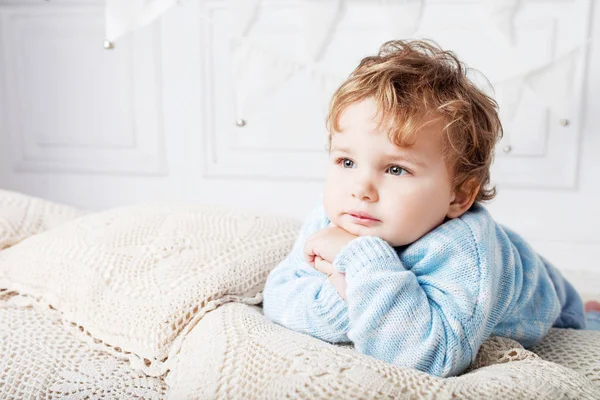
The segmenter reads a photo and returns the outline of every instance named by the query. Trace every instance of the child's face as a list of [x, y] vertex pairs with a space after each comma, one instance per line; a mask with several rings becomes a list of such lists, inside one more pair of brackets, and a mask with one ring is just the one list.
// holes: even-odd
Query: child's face
[[408, 147], [400, 147], [392, 143], [385, 132], [377, 132], [376, 105], [371, 98], [348, 106], [341, 115], [339, 121], [341, 132], [334, 132], [331, 141], [330, 162], [324, 192], [324, 204], [329, 219], [336, 225], [357, 236], [377, 236], [396, 246], [412, 243], [442, 223], [449, 212], [450, 205], [454, 198], [451, 181], [451, 175], [444, 161], [442, 131], [444, 124], [443, 120], [431, 121], [417, 132], [415, 145]]

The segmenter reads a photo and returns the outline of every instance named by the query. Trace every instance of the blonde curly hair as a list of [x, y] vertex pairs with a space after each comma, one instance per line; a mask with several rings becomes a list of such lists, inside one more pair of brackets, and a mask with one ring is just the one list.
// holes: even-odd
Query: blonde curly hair
[[391, 141], [400, 146], [410, 146], [414, 141], [419, 128], [434, 116], [443, 117], [446, 123], [444, 129], [445, 159], [453, 175], [453, 190], [478, 190], [475, 202], [491, 200], [496, 194], [496, 187], [490, 187], [490, 167], [493, 161], [495, 145], [502, 136], [502, 127], [498, 114], [498, 104], [472, 83], [467, 77], [468, 69], [453, 52], [442, 50], [435, 42], [422, 40], [408, 41], [399, 40], [383, 43], [377, 55], [364, 58], [343, 84], [337, 90], [331, 99], [327, 122], [330, 138], [334, 131], [339, 132], [339, 116], [351, 104], [372, 97], [378, 105], [379, 129], [384, 125], [389, 129], [388, 135]]

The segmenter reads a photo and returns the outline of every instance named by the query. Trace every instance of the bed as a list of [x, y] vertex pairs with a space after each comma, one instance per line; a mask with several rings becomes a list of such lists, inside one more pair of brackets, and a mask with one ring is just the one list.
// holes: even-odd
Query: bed
[[461, 376], [444, 379], [382, 362], [356, 352], [351, 345], [334, 345], [288, 330], [267, 320], [261, 313], [261, 292], [268, 273], [288, 253], [300, 226], [297, 220], [267, 215], [257, 215], [227, 207], [201, 206], [140, 205], [90, 213], [13, 192], [0, 191], [0, 392], [0, 398], [78, 399], [83, 398], [206, 399], [269, 398], [486, 398], [600, 399], [600, 332], [553, 329], [539, 345], [527, 350], [508, 338], [492, 337], [482, 346], [473, 365]]

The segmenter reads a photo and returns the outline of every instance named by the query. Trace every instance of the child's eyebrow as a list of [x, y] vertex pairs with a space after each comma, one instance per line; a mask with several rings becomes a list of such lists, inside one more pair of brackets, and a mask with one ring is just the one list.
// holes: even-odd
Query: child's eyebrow
[[347, 153], [351, 153], [350, 148], [342, 146], [337, 145], [332, 145], [331, 149], [332, 153], [334, 151], [338, 151]]
[[[425, 169], [428, 165], [424, 162], [408, 154], [388, 153], [381, 154], [382, 158], [387, 162], [396, 161], [406, 161], [414, 165], [418, 166]], [[342, 146], [336, 145], [332, 145], [330, 152], [336, 152], [336, 151], [350, 154], [352, 153], [349, 147]]]
[[407, 161], [408, 162], [420, 167], [425, 168], [427, 167], [427, 164], [420, 160], [407, 154], [383, 154], [383, 157], [387, 160]]

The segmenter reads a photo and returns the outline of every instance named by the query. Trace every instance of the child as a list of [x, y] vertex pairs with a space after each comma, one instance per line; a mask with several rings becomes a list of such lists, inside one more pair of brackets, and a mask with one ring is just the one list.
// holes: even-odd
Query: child
[[274, 322], [329, 342], [353, 342], [357, 351], [399, 365], [445, 377], [460, 374], [474, 359], [481, 344], [491, 335], [513, 338], [527, 347], [538, 343], [552, 327], [585, 328], [582, 299], [557, 270], [535, 252], [520, 236], [495, 222], [481, 203], [495, 197], [495, 189], [489, 187], [494, 146], [502, 133], [496, 102], [477, 89], [466, 77], [466, 70], [455, 55], [425, 41], [395, 41], [384, 44], [377, 56], [365, 58], [333, 96], [328, 114], [330, 159], [323, 198], [304, 225], [290, 255], [270, 273], [264, 290], [263, 313]]

